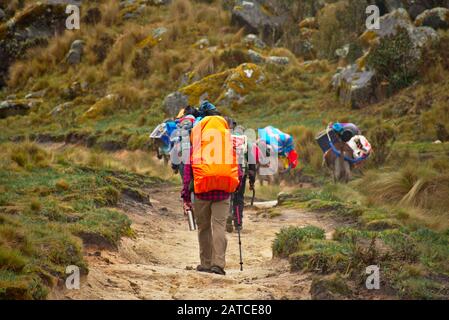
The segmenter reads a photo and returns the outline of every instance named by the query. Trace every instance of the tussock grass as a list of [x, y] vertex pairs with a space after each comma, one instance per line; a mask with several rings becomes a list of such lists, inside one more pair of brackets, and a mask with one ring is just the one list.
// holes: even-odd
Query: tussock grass
[[322, 167], [323, 158], [323, 154], [321, 150], [317, 144], [315, 140], [315, 133], [311, 130], [303, 126], [293, 126], [286, 129], [286, 133], [287, 132], [293, 136], [295, 140], [296, 149], [299, 155], [300, 162], [304, 165], [309, 165], [314, 171], [320, 171]]
[[121, 17], [120, 16], [120, 7], [119, 2], [112, 0], [108, 0], [101, 6], [102, 18], [102, 24], [107, 27], [110, 27], [116, 24], [120, 21]]
[[174, 0], [171, 4], [169, 10], [171, 18], [176, 20], [177, 21], [189, 22], [193, 20], [194, 14], [193, 8], [190, 0]]
[[397, 172], [377, 173], [371, 173], [364, 178], [359, 185], [361, 189], [379, 202], [396, 203], [400, 205], [411, 206], [427, 209], [441, 210], [445, 211], [449, 205], [447, 195], [449, 191], [449, 180], [448, 176], [426, 168], [418, 168], [409, 166]]

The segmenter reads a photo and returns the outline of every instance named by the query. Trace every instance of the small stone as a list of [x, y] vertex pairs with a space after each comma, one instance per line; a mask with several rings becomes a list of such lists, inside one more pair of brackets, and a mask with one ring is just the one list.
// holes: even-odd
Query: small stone
[[290, 59], [287, 57], [286, 57], [271, 56], [267, 58], [267, 62], [272, 64], [281, 65], [288, 65], [290, 63]]
[[202, 49], [209, 47], [210, 43], [208, 39], [207, 38], [203, 38], [199, 40], [198, 40], [195, 45], [197, 48]]

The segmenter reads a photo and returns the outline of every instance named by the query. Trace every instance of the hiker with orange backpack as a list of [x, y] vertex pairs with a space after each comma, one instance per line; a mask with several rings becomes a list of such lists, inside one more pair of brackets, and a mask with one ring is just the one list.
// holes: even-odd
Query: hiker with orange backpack
[[[203, 116], [202, 120], [193, 127], [191, 134], [191, 152], [190, 163], [185, 164], [182, 195], [184, 203], [184, 212], [194, 211], [198, 228], [198, 235], [200, 251], [200, 263], [196, 271], [225, 275], [226, 259], [225, 259], [227, 243], [225, 226], [229, 210], [231, 194], [238, 189], [242, 175], [237, 162], [235, 150], [232, 145], [231, 134], [228, 123], [220, 114], [214, 105], [206, 101], [201, 105], [200, 110]], [[192, 204], [192, 191], [194, 195], [194, 200]]]

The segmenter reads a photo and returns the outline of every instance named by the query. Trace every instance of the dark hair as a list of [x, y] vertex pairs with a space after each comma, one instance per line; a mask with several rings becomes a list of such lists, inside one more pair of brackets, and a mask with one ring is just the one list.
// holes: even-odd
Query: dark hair
[[221, 113], [219, 111], [215, 109], [216, 110], [208, 110], [205, 112], [204, 113], [204, 117], [211, 116], [221, 116]]
[[184, 116], [191, 115], [195, 117], [196, 118], [200, 116], [199, 112], [196, 108], [189, 106], [187, 106], [184, 110]]

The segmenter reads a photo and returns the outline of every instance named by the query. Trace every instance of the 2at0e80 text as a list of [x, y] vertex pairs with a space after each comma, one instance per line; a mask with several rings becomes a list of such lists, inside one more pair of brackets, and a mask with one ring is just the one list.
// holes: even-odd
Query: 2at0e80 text
[[272, 311], [271, 305], [222, 305], [221, 314], [224, 315], [270, 315]]

